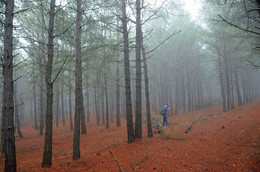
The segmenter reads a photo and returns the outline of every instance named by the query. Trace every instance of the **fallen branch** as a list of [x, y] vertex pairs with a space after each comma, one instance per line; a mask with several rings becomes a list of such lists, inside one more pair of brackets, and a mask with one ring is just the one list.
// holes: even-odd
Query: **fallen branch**
[[185, 133], [188, 133], [191, 128], [194, 122], [195, 123], [196, 122], [201, 115], [201, 113], [196, 119], [192, 120], [192, 121], [186, 130]]
[[133, 166], [133, 165], [129, 163], [129, 164], [133, 169], [135, 172], [136, 170]]
[[123, 172], [123, 170], [122, 170], [118, 161], [115, 157], [111, 151], [109, 151], [111, 155], [112, 155], [118, 166], [121, 172]]
[[194, 120], [193, 120], [188, 127], [185, 132], [186, 133], [188, 133], [191, 128], [191, 127], [194, 122]]

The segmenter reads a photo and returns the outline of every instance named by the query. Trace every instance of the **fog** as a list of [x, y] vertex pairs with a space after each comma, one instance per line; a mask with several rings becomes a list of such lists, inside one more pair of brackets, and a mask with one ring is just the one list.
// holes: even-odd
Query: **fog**
[[[131, 143], [146, 136], [142, 135], [143, 126], [147, 127], [147, 137], [153, 137], [152, 131], [153, 119], [158, 119], [164, 124], [165, 120], [158, 117], [167, 104], [169, 117], [198, 113], [210, 108], [217, 107], [223, 112], [228, 112], [253, 103], [257, 101], [260, 95], [260, 54], [260, 24], [260, 6], [259, 1], [203, 0], [129, 1], [79, 0], [75, 1], [69, 0], [50, 1], [42, 0], [32, 1], [26, 0], [22, 1], [18, 0], [14, 5], [14, 11], [10, 11], [13, 2], [0, 2], [0, 54], [2, 58], [1, 68], [3, 72], [1, 79], [1, 120], [2, 134], [1, 138], [4, 149], [5, 132], [8, 137], [7, 127], [12, 127], [23, 133], [23, 127], [31, 125], [31, 130], [36, 131], [45, 137], [42, 167], [50, 167], [52, 162], [51, 158], [51, 151], [53, 126], [57, 127], [68, 126], [73, 134], [73, 160], [80, 159], [80, 134], [86, 134], [89, 123], [93, 126], [101, 126], [105, 129], [124, 124], [126, 126], [127, 142]], [[15, 166], [7, 166], [5, 168], [11, 169]], [[13, 139], [15, 134], [9, 135]]]

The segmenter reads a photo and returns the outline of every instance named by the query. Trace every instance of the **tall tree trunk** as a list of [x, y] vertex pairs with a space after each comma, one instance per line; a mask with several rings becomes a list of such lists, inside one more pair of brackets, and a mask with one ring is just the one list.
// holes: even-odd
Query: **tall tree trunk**
[[86, 101], [87, 115], [87, 122], [91, 121], [90, 120], [90, 102], [89, 95], [89, 91], [87, 88], [86, 92], [87, 96], [86, 94]]
[[105, 124], [105, 105], [104, 96], [105, 92], [104, 94], [105, 91], [102, 83], [101, 86], [102, 84], [101, 89], [101, 105], [102, 119], [102, 124]]
[[130, 143], [134, 142], [134, 134], [133, 123], [132, 112], [131, 93], [130, 73], [129, 51], [128, 35], [127, 22], [126, 9], [126, 5], [125, 0], [122, 0], [122, 20], [123, 28], [124, 46], [124, 57], [125, 75], [125, 83], [126, 105], [127, 126], [128, 143]]
[[99, 120], [100, 122], [99, 116], [99, 112], [98, 105], [97, 96], [96, 87], [94, 87], [94, 97], [95, 105], [96, 117], [97, 121], [97, 125], [99, 125]]
[[[72, 112], [72, 91], [71, 84], [70, 82], [69, 89], [69, 111], [70, 125], [70, 130], [73, 131], [73, 127]], [[70, 76], [69, 77], [70, 79]]]
[[54, 26], [55, 6], [55, 0], [51, 0], [50, 5], [50, 10], [49, 15], [50, 15], [49, 19], [48, 40], [48, 59], [46, 67], [46, 94], [47, 94], [46, 101], [46, 128], [45, 132], [44, 151], [43, 156], [42, 167], [50, 167], [52, 164], [52, 140], [53, 120], [53, 87], [52, 76], [53, 56], [53, 50], [54, 30]]
[[40, 66], [40, 127], [39, 125], [40, 131], [39, 129], [40, 135], [43, 135], [44, 125], [44, 91], [43, 91], [45, 87], [44, 84], [44, 74], [45, 56], [45, 51], [44, 41], [45, 43], [44, 36], [44, 20], [45, 22], [44, 13], [44, 9], [43, 5], [42, 0], [41, 0], [39, 6], [40, 4], [41, 14], [41, 23], [42, 21], [41, 29], [41, 33], [40, 37], [41, 41], [40, 45], [41, 49]]
[[176, 55], [175, 60], [176, 58], [175, 62], [176, 60], [175, 73], [175, 115], [178, 115], [179, 101], [179, 83], [178, 68], [178, 59], [176, 54], [175, 57]]
[[231, 97], [230, 90], [230, 84], [229, 75], [228, 64], [226, 50], [226, 44], [224, 41], [224, 54], [223, 58], [224, 56], [225, 68], [226, 83], [227, 95], [227, 110], [230, 110], [231, 105], [230, 104], [231, 100], [230, 102]]
[[[81, 9], [82, 3], [81, 5], [81, 0], [77, 0], [77, 8], [76, 27], [76, 62], [75, 71], [76, 75], [75, 86], [75, 113], [74, 128], [73, 147], [73, 160], [79, 159], [80, 158], [80, 121], [85, 121], [85, 117], [84, 119], [79, 119], [85, 115], [81, 114], [84, 113], [83, 103], [82, 86], [82, 75], [81, 56], [81, 26], [82, 14]], [[86, 132], [85, 128], [87, 128], [85, 126], [81, 126], [85, 133]], [[84, 124], [83, 122], [81, 122], [81, 125]]]
[[36, 96], [36, 84], [34, 81], [33, 88], [33, 95], [34, 99], [33, 97], [34, 101], [34, 124], [35, 122], [34, 129], [37, 130], [38, 130], [38, 125], [37, 112], [37, 108], [36, 103], [37, 105]]
[[44, 109], [43, 105], [44, 107], [43, 103], [44, 99], [43, 93], [44, 94], [43, 90], [44, 86], [44, 78], [43, 69], [41, 68], [43, 68], [41, 65], [40, 70], [40, 77], [41, 75], [40, 82], [41, 86], [40, 91], [40, 128], [39, 126], [40, 130], [40, 135], [43, 135], [44, 121]]
[[14, 89], [14, 97], [15, 111], [15, 115], [16, 127], [19, 137], [22, 138], [23, 136], [20, 128], [20, 124], [19, 113], [18, 107], [17, 92], [17, 84], [16, 82]]
[[135, 125], [135, 137], [139, 139], [142, 139], [142, 95], [141, 90], [142, 92], [141, 84], [142, 80], [141, 79], [141, 11], [140, 0], [136, 0], [136, 98]]
[[59, 125], [59, 116], [60, 102], [59, 103], [60, 98], [59, 93], [60, 95], [59, 91], [60, 93], [59, 87], [59, 83], [57, 83], [57, 87], [56, 100], [56, 127], [60, 126]]
[[4, 143], [5, 163], [5, 167], [4, 171], [7, 172], [12, 172], [16, 171], [16, 152], [15, 148], [14, 125], [14, 106], [13, 93], [14, 89], [13, 72], [13, 22], [14, 4], [14, 0], [9, 0], [4, 3], [6, 3], [4, 29], [4, 55], [2, 60], [3, 88], [3, 97], [2, 101], [3, 103], [2, 108], [2, 112], [4, 123]]
[[182, 88], [182, 101], [183, 113], [187, 112], [186, 111], [186, 101], [185, 97], [186, 97], [185, 89], [185, 85], [184, 81], [185, 79], [184, 75], [184, 71], [183, 71], [181, 83], [181, 88], [182, 86], [181, 90]]
[[218, 58], [218, 63], [219, 71], [218, 69], [220, 79], [221, 89], [222, 100], [223, 108], [223, 112], [226, 112], [226, 101], [225, 96], [226, 98], [224, 90], [224, 86], [222, 74], [222, 68], [220, 56], [221, 56], [220, 53], [219, 48], [217, 48]]
[[143, 41], [143, 35], [141, 30], [141, 44], [142, 52], [144, 67], [144, 71], [145, 85], [145, 89], [146, 105], [147, 119], [147, 123], [148, 137], [153, 137], [152, 127], [151, 118], [150, 105], [149, 88], [149, 87], [148, 70], [146, 60], [146, 55], [144, 46]]
[[189, 69], [188, 68], [189, 64], [187, 61], [186, 77], [187, 75], [187, 87], [188, 101], [188, 112], [192, 111], [191, 110], [191, 102], [192, 104], [191, 95], [190, 82], [190, 78]]
[[[107, 79], [105, 74], [104, 76], [104, 80], [105, 88], [104, 86], [105, 92], [105, 97], [106, 111], [106, 128], [109, 128], [109, 116], [108, 101], [108, 94], [107, 83]], [[105, 65], [105, 69], [106, 71], [106, 67]]]
[[[116, 56], [117, 54], [117, 60], [116, 75], [116, 79], [117, 77], [116, 82], [116, 118], [117, 122], [116, 125], [117, 127], [121, 126], [120, 115], [120, 70], [119, 57], [120, 59], [119, 52], [119, 47], [117, 47]], [[118, 37], [117, 40], [119, 39]]]
[[65, 125], [65, 118], [64, 103], [64, 85], [65, 84], [61, 83], [61, 104], [62, 118], [62, 123], [64, 127]]

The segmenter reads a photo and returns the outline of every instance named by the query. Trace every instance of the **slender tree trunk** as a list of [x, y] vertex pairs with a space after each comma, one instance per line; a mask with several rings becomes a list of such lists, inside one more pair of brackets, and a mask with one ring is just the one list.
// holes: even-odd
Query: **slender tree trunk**
[[82, 117], [86, 117], [85, 116], [81, 114], [84, 113], [83, 103], [82, 86], [82, 75], [81, 56], [81, 26], [82, 14], [81, 7], [82, 5], [81, 0], [77, 0], [77, 8], [76, 27], [76, 62], [75, 71], [76, 75], [75, 88], [75, 113], [74, 128], [73, 147], [73, 160], [79, 159], [80, 157], [80, 121], [82, 121], [81, 124], [82, 134], [84, 133], [85, 135], [86, 131], [86, 128], [84, 124], [85, 120], [85, 118], [83, 119], [79, 119]]
[[37, 108], [36, 103], [37, 105], [36, 98], [36, 84], [35, 82], [33, 86], [33, 90], [34, 104], [34, 123], [35, 121], [34, 129], [37, 130], [38, 130], [38, 125], [37, 112]]
[[227, 110], [230, 110], [230, 97], [231, 99], [230, 92], [230, 84], [229, 75], [228, 64], [226, 52], [226, 43], [224, 43], [224, 54], [223, 58], [224, 56], [225, 68], [226, 83], [227, 95]]
[[116, 75], [117, 79], [116, 80], [116, 116], [117, 122], [116, 126], [118, 127], [121, 126], [120, 115], [120, 70], [119, 57], [120, 59], [119, 52], [119, 47], [117, 47], [117, 60]]
[[136, 0], [136, 98], [135, 125], [135, 137], [139, 139], [142, 139], [142, 95], [141, 90], [142, 92], [141, 83], [141, 42], [141, 11], [140, 0]]
[[[71, 85], [70, 83], [69, 90], [69, 111], [70, 125], [70, 130], [73, 131], [73, 127], [72, 112], [72, 90]], [[70, 76], [69, 77], [70, 79]]]
[[182, 101], [183, 113], [187, 112], [186, 111], [186, 101], [185, 97], [186, 97], [185, 87], [184, 78], [185, 80], [184, 74], [184, 70], [183, 72], [181, 84], [182, 86], [181, 85], [182, 89]]
[[15, 148], [14, 125], [14, 106], [13, 93], [14, 89], [13, 72], [13, 22], [14, 4], [14, 0], [10, 0], [6, 1], [4, 29], [4, 55], [2, 60], [3, 88], [3, 99], [2, 112], [4, 123], [4, 143], [5, 163], [5, 167], [4, 171], [7, 172], [15, 172], [16, 170], [16, 152]]
[[[109, 128], [109, 116], [108, 101], [108, 94], [107, 83], [107, 79], [105, 75], [104, 79], [105, 89], [104, 87], [105, 91], [105, 97], [106, 111], [106, 128]], [[106, 67], [105, 68], [106, 70]]]
[[19, 111], [18, 108], [17, 93], [17, 84], [16, 82], [14, 89], [14, 97], [15, 111], [15, 115], [16, 127], [19, 137], [21, 138], [23, 137], [20, 127]]
[[44, 78], [43, 69], [41, 68], [43, 68], [41, 65], [40, 70], [40, 77], [41, 75], [40, 82], [41, 86], [40, 91], [40, 135], [43, 135], [44, 121], [44, 109], [43, 105], [44, 97], [43, 93], [44, 94], [43, 90], [44, 86]]
[[226, 101], [225, 97], [227, 96], [225, 96], [224, 87], [222, 73], [221, 61], [220, 56], [219, 48], [217, 48], [218, 56], [218, 61], [219, 71], [218, 69], [220, 79], [221, 89], [222, 98], [223, 100], [222, 99], [223, 108], [223, 112], [226, 112]]
[[147, 123], [148, 137], [153, 137], [152, 126], [151, 119], [150, 104], [149, 89], [149, 85], [148, 72], [146, 60], [146, 55], [144, 46], [143, 41], [143, 35], [141, 30], [141, 44], [142, 52], [144, 67], [144, 71], [145, 85], [145, 89], [146, 105], [147, 119]]
[[104, 94], [105, 91], [103, 85], [101, 88], [101, 105], [102, 119], [102, 124], [105, 124], [105, 105], [104, 96], [105, 92]]
[[96, 117], [97, 121], [97, 125], [99, 125], [99, 120], [100, 122], [99, 115], [98, 105], [97, 102], [98, 104], [97, 99], [96, 87], [94, 87], [94, 93], [95, 105]]
[[129, 51], [128, 36], [127, 22], [126, 9], [126, 5], [125, 0], [122, 0], [122, 20], [123, 28], [124, 46], [124, 57], [125, 75], [125, 82], [126, 100], [126, 109], [127, 123], [127, 127], [128, 143], [130, 143], [134, 142], [135, 138], [134, 137], [134, 132], [133, 123], [132, 112], [131, 93], [130, 73]]
[[64, 86], [62, 82], [61, 84], [61, 104], [62, 118], [62, 123], [64, 127], [65, 125], [65, 118], [64, 103]]
[[174, 56], [176, 56], [176, 60], [175, 73], [175, 115], [178, 115], [179, 101], [179, 84], [178, 69], [178, 59], [176, 55]]
[[60, 93], [59, 88], [59, 83], [57, 83], [57, 87], [56, 100], [56, 127], [60, 126], [59, 125], [59, 108], [60, 110], [59, 104], [60, 106], [59, 97], [59, 91]]
[[89, 91], [87, 88], [86, 92], [87, 96], [86, 94], [87, 98], [86, 96], [86, 101], [87, 115], [87, 122], [91, 121], [90, 120], [90, 102], [89, 95]]
[[53, 50], [54, 30], [54, 26], [55, 6], [55, 0], [51, 0], [50, 5], [50, 10], [49, 14], [50, 16], [49, 20], [48, 39], [48, 59], [46, 67], [46, 90], [47, 94], [46, 101], [46, 128], [45, 132], [44, 151], [43, 156], [42, 167], [50, 167], [52, 164], [52, 140], [53, 120], [53, 107], [52, 109], [53, 103], [53, 86], [52, 77], [53, 55]]
[[238, 74], [237, 69], [238, 65], [237, 67], [237, 62], [235, 62], [234, 70], [235, 78], [236, 90], [238, 102], [238, 106], [241, 106], [242, 104], [242, 100], [240, 90], [238, 79]]
[[110, 113], [111, 119], [111, 123], [114, 123], [114, 98], [112, 94], [112, 92], [110, 92], [110, 98], [111, 104]]
[[45, 51], [44, 41], [45, 43], [44, 36], [44, 26], [43, 22], [45, 21], [44, 14], [43, 10], [44, 10], [43, 4], [41, 0], [39, 6], [40, 4], [41, 14], [41, 23], [42, 21], [41, 29], [41, 33], [40, 38], [42, 43], [40, 43], [41, 51], [40, 68], [40, 125], [39, 129], [40, 127], [39, 133], [40, 131], [40, 135], [43, 135], [44, 125], [44, 93], [43, 89], [45, 88], [44, 83], [44, 74], [45, 56]]

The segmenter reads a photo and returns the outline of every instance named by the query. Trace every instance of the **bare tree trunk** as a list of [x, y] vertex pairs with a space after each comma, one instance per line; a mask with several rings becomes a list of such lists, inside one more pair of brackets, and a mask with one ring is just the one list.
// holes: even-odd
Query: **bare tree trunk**
[[62, 82], [61, 84], [61, 104], [62, 118], [62, 123], [64, 127], [65, 125], [65, 118], [64, 103], [64, 86]]
[[237, 98], [238, 106], [241, 106], [242, 104], [242, 100], [241, 96], [240, 91], [238, 80], [237, 68], [238, 66], [237, 67], [237, 62], [234, 63], [236, 63], [234, 68], [235, 72], [235, 80], [236, 86]]
[[176, 60], [175, 73], [175, 115], [178, 115], [179, 101], [179, 83], [178, 68], [178, 59], [176, 55], [174, 56], [176, 56], [175, 60], [176, 58], [175, 62]]
[[33, 86], [33, 90], [34, 104], [34, 123], [35, 121], [34, 129], [37, 130], [38, 130], [38, 125], [37, 112], [37, 108], [36, 103], [37, 105], [36, 100], [36, 83], [34, 82]]
[[60, 126], [59, 125], [59, 111], [60, 107], [59, 96], [59, 91], [60, 93], [59, 87], [59, 83], [57, 83], [56, 98], [56, 127]]
[[125, 0], [122, 0], [122, 20], [123, 28], [124, 46], [124, 56], [125, 74], [125, 82], [126, 100], [126, 109], [127, 123], [127, 127], [128, 143], [130, 143], [134, 142], [135, 138], [134, 137], [133, 120], [132, 115], [132, 111], [131, 94], [131, 90], [130, 75], [130, 71], [129, 54], [128, 33], [127, 24], [126, 7]]
[[98, 104], [97, 98], [96, 87], [94, 87], [94, 95], [95, 105], [96, 117], [97, 121], [97, 125], [99, 125], [99, 120], [100, 122], [99, 115], [98, 105], [97, 102]]
[[102, 119], [102, 124], [105, 124], [105, 107], [104, 96], [105, 92], [104, 94], [104, 88], [105, 87], [101, 86], [101, 105]]
[[[82, 86], [82, 80], [81, 51], [81, 24], [82, 16], [81, 7], [82, 5], [81, 0], [77, 0], [77, 8], [76, 27], [76, 63], [75, 70], [76, 74], [75, 89], [75, 113], [74, 128], [73, 147], [73, 160], [80, 159], [80, 121], [86, 120], [85, 119], [79, 119], [85, 115], [81, 114], [84, 113], [83, 103]], [[81, 126], [82, 127], [81, 129], [85, 130], [86, 133], [85, 126]], [[81, 123], [81, 125], [84, 124], [85, 123]]]
[[223, 58], [224, 56], [225, 68], [226, 83], [227, 89], [226, 87], [227, 91], [227, 110], [230, 110], [230, 97], [231, 99], [230, 92], [230, 86], [229, 75], [228, 64], [226, 52], [226, 44], [224, 41], [224, 54]]
[[90, 103], [89, 95], [89, 91], [87, 88], [86, 93], [87, 94], [86, 97], [87, 95], [86, 100], [87, 98], [86, 102], [87, 114], [87, 122], [91, 121], [90, 120], [90, 105], [89, 101]]
[[119, 75], [120, 71], [119, 56], [119, 47], [117, 47], [117, 60], [116, 75], [117, 79], [116, 80], [116, 108], [117, 106], [116, 111], [116, 116], [117, 122], [116, 126], [118, 127], [121, 126], [120, 115], [120, 73]]
[[20, 127], [19, 111], [18, 108], [17, 93], [17, 83], [15, 83], [14, 92], [14, 97], [15, 111], [15, 115], [16, 127], [19, 137], [21, 138], [23, 137]]
[[136, 98], [135, 125], [135, 137], [139, 139], [142, 139], [142, 95], [141, 90], [142, 92], [141, 83], [142, 82], [141, 75], [141, 11], [140, 0], [136, 0]]
[[141, 30], [141, 40], [140, 44], [142, 49], [142, 53], [144, 66], [144, 70], [145, 84], [145, 88], [146, 104], [147, 120], [147, 127], [148, 133], [148, 137], [153, 137], [152, 127], [151, 118], [150, 105], [149, 88], [148, 70], [147, 68], [146, 57], [145, 49], [143, 43], [143, 35]]
[[41, 38], [40, 38], [42, 43], [40, 43], [41, 55], [42, 55], [40, 61], [41, 62], [40, 65], [40, 131], [40, 135], [43, 135], [44, 123], [44, 93], [43, 89], [45, 88], [44, 83], [44, 73], [45, 57], [44, 36], [44, 26], [43, 22], [45, 21], [44, 16], [44, 11], [43, 13], [44, 8], [41, 0], [40, 2], [41, 16], [42, 25], [41, 26]]
[[55, 6], [55, 0], [51, 0], [50, 5], [50, 10], [49, 14], [50, 16], [49, 20], [48, 39], [48, 59], [46, 67], [46, 90], [47, 94], [46, 101], [46, 128], [45, 132], [44, 151], [43, 156], [42, 167], [50, 167], [52, 164], [52, 140], [53, 120], [53, 86], [52, 77], [53, 55], [53, 50], [54, 30], [54, 26]]
[[189, 65], [187, 61], [186, 77], [187, 75], [187, 87], [188, 101], [188, 112], [192, 111], [191, 110], [191, 105], [192, 103], [191, 96], [190, 81], [190, 76], [188, 68]]
[[[108, 101], [108, 93], [107, 84], [107, 80], [106, 75], [104, 75], [104, 79], [105, 89], [104, 87], [105, 91], [105, 97], [106, 111], [106, 128], [109, 128], [109, 116]], [[105, 65], [105, 69], [106, 71], [106, 67]]]
[[220, 79], [221, 89], [222, 98], [223, 100], [222, 99], [223, 103], [222, 101], [223, 107], [223, 112], [226, 112], [226, 102], [224, 90], [224, 86], [223, 82], [222, 71], [221, 63], [220, 56], [219, 48], [217, 48], [218, 56], [218, 61], [219, 71], [218, 69]]
[[110, 100], [111, 104], [110, 113], [111, 119], [111, 123], [114, 123], [114, 98], [112, 94], [112, 92], [110, 92]]
[[[73, 127], [72, 112], [72, 90], [71, 85], [70, 83], [69, 90], [69, 111], [70, 125], [70, 130], [73, 131]], [[69, 77], [70, 79], [70, 76]]]
[[4, 145], [5, 163], [5, 167], [4, 171], [7, 172], [15, 172], [16, 170], [16, 152], [15, 148], [14, 125], [14, 106], [13, 93], [14, 89], [13, 72], [13, 24], [14, 2], [14, 0], [10, 0], [6, 1], [4, 29], [4, 55], [2, 60], [3, 80], [3, 99], [2, 112], [4, 123]]

